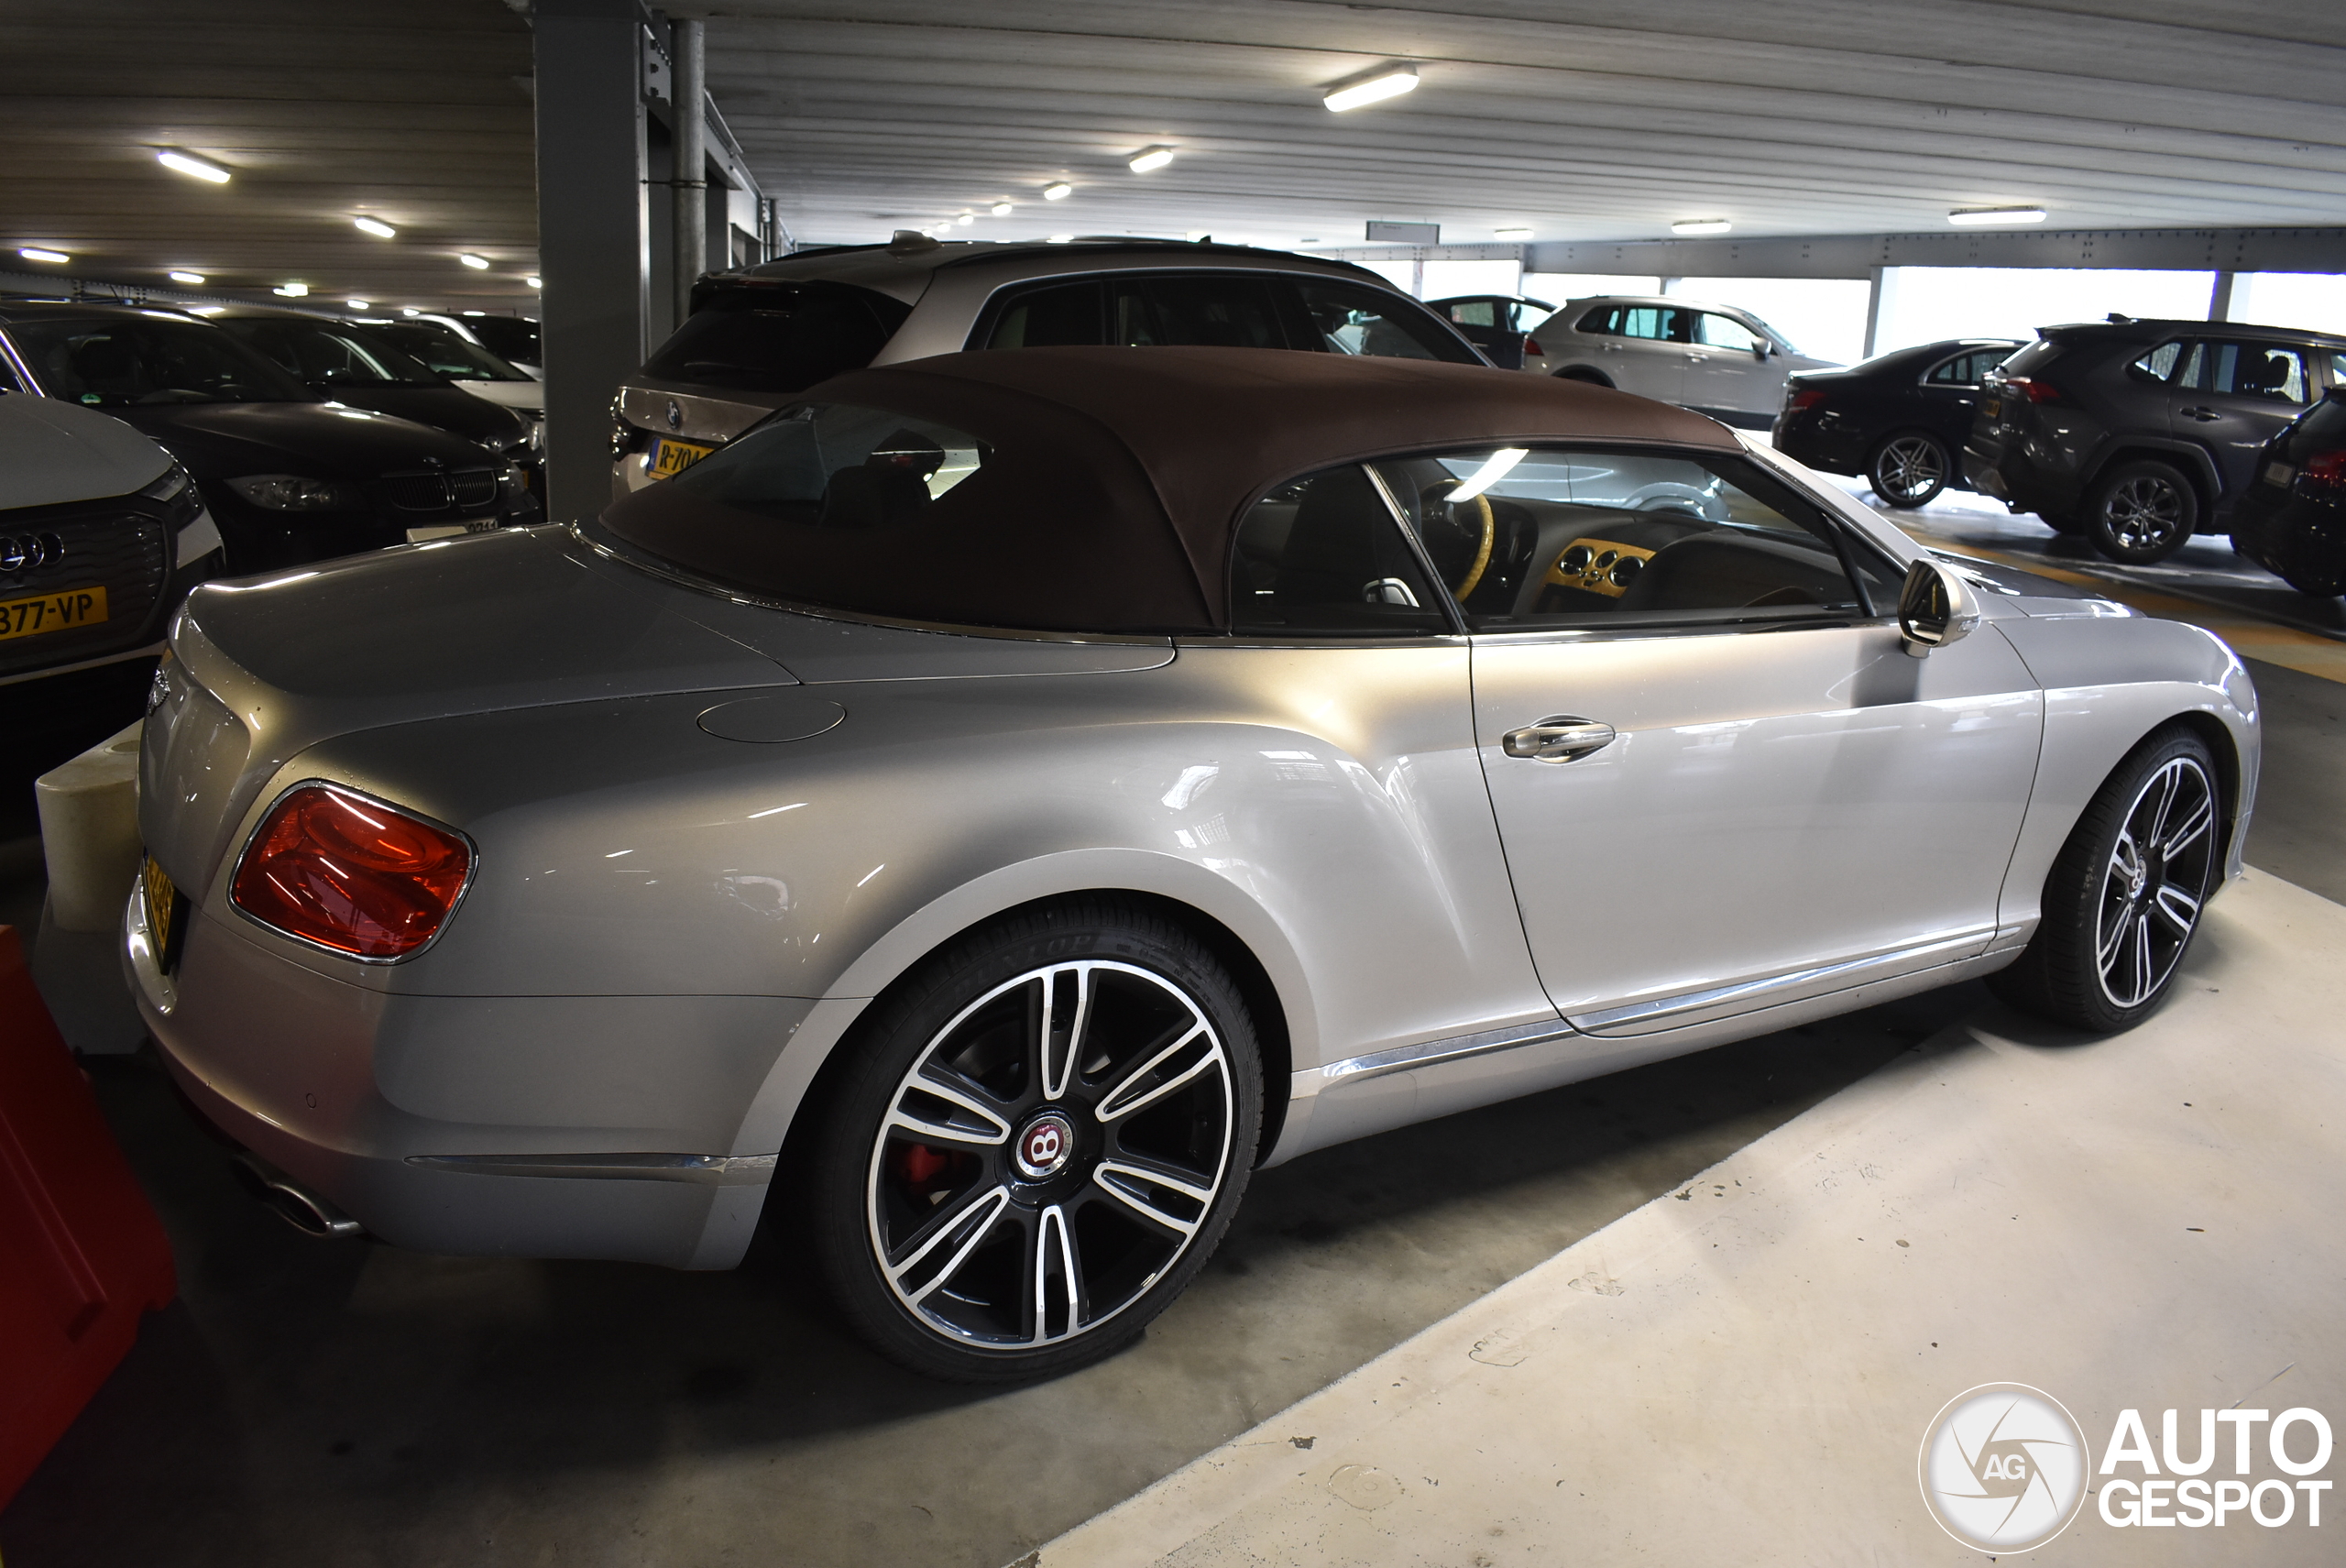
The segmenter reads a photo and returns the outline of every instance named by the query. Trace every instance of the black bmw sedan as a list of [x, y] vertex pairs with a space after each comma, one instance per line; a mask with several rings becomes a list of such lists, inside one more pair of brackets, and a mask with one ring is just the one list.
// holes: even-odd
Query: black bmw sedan
[[1815, 469], [1867, 477], [1879, 499], [1892, 507], [1912, 508], [1927, 504], [1948, 484], [1964, 485], [1957, 460], [1971, 427], [1982, 376], [2022, 346], [2015, 339], [1947, 339], [1885, 353], [1847, 368], [1797, 372], [1788, 378], [1783, 404], [1772, 429], [1776, 448]]
[[488, 401], [455, 386], [378, 333], [365, 327], [291, 311], [241, 306], [203, 311], [203, 317], [256, 349], [323, 397], [349, 405], [391, 414], [467, 438], [531, 472], [540, 468], [542, 446], [538, 421], [521, 411]]
[[2346, 385], [2333, 385], [2326, 395], [2267, 444], [2261, 455], [2255, 477], [2235, 501], [2231, 521], [2232, 542], [2239, 552], [2303, 592], [2322, 598], [2346, 593]]
[[96, 409], [124, 421], [164, 447], [195, 477], [219, 529], [232, 575], [267, 571], [414, 540], [538, 521], [538, 509], [517, 466], [473, 441], [388, 414], [330, 401], [216, 325], [180, 311], [19, 300], [0, 306], [0, 385]]

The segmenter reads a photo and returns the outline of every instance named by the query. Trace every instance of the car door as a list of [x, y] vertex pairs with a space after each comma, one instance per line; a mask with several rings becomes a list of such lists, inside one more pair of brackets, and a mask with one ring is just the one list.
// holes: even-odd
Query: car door
[[1579, 330], [1600, 337], [1600, 363], [1617, 389], [1663, 401], [1682, 402], [1686, 380], [1688, 317], [1693, 313], [1675, 305], [1622, 302], [1596, 307], [1584, 317]]
[[1450, 301], [1444, 310], [1450, 323], [1499, 368], [1520, 369], [1523, 358], [1522, 334], [1511, 326], [1512, 302], [1493, 298], [1478, 298]]
[[1781, 374], [1772, 373], [1760, 357], [1761, 334], [1737, 318], [1716, 312], [1691, 312], [1684, 396], [1679, 400], [1690, 408], [1735, 414], [1772, 414], [1781, 396]]
[[2309, 401], [2313, 379], [2301, 349], [2286, 344], [2210, 337], [2190, 342], [2169, 393], [2170, 431], [2206, 448], [2217, 463], [2225, 499], [2238, 494], [2252, 481], [2258, 455], [2268, 441], [2299, 415]]
[[[1461, 590], [1472, 641], [1475, 733], [1527, 939], [1549, 997], [1577, 1030], [1595, 1035], [1643, 1035], [1936, 966], [1983, 951], [1997, 929], [2000, 890], [2034, 781], [2043, 696], [2010, 645], [1990, 628], [1919, 660], [1904, 652], [1892, 611], [1896, 565], [1778, 477], [1739, 454], [1626, 449], [1468, 451], [1378, 467], [1449, 587]], [[1487, 550], [1478, 536], [1477, 488], [1491, 518]]]
[[1913, 391], [1919, 422], [1945, 442], [1950, 453], [1959, 453], [1970, 430], [1979, 400], [1979, 381], [1986, 372], [2010, 355], [2010, 348], [1968, 349], [1937, 362], [1924, 375]]

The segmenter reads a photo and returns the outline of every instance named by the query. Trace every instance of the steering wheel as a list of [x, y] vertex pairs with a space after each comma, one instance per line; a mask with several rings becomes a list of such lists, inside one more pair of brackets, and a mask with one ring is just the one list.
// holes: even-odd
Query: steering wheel
[[1459, 504], [1442, 499], [1443, 492], [1456, 488], [1458, 481], [1449, 480], [1420, 491], [1420, 508], [1425, 543], [1438, 567], [1447, 572], [1442, 557], [1472, 554], [1461, 579], [1449, 586], [1454, 598], [1463, 603], [1479, 585], [1489, 565], [1495, 542], [1496, 518], [1487, 497], [1478, 494]]

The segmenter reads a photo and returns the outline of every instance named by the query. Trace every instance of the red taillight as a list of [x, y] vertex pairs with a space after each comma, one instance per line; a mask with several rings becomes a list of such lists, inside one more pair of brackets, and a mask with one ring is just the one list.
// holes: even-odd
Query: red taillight
[[1545, 357], [1545, 352], [1535, 338], [1527, 335], [1524, 340], [1523, 351], [1526, 357]]
[[1786, 405], [1786, 412], [1799, 412], [1822, 405], [1825, 400], [1825, 395], [1822, 390], [1809, 389], [1794, 390], [1789, 397]]
[[432, 939], [456, 904], [471, 870], [472, 850], [464, 839], [419, 818], [341, 789], [312, 783], [289, 792], [261, 824], [237, 867], [230, 895], [235, 906], [269, 927], [329, 948], [366, 959], [394, 959], [411, 953]]
[[2029, 401], [2039, 404], [2058, 402], [2064, 398], [2059, 389], [2046, 382], [2023, 377], [2008, 377], [2003, 384], [2007, 391], [2025, 397]]
[[2333, 501], [2346, 495], [2346, 450], [2332, 450], [2314, 455], [2304, 461], [2297, 472], [2297, 488], [2302, 492]]

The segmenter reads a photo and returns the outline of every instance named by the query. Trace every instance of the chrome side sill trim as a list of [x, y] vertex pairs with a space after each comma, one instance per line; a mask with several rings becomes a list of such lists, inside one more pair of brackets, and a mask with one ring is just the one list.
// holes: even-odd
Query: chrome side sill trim
[[1362, 1056], [1327, 1065], [1320, 1069], [1321, 1090], [1439, 1063], [1549, 1042], [1573, 1036], [1577, 1031], [1560, 1021], [1546, 1020], [1474, 1034], [1433, 1040]]
[[1936, 938], [1907, 947], [1770, 977], [1647, 1000], [1578, 1014], [1566, 1020], [1577, 1030], [1590, 1034], [1619, 1029], [1624, 1024], [1658, 1028], [1681, 1015], [1716, 1007], [1731, 1007], [1737, 1012], [1796, 999], [1813, 990], [1836, 990], [1858, 982], [1870, 970], [1903, 971], [1957, 960], [1984, 947], [1996, 935], [1992, 927], [1979, 927]]
[[721, 1186], [762, 1185], [772, 1180], [778, 1155], [725, 1157], [660, 1153], [409, 1156], [404, 1163], [475, 1174], [536, 1177], [663, 1180]]

